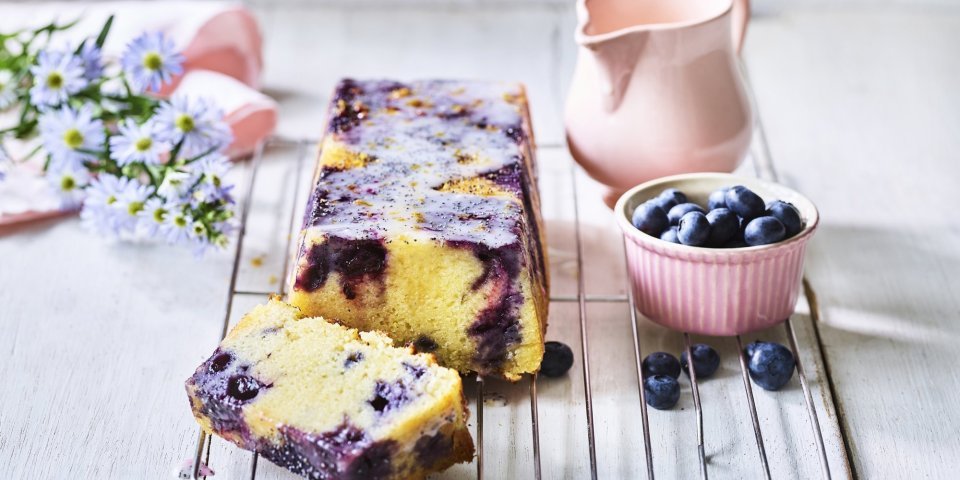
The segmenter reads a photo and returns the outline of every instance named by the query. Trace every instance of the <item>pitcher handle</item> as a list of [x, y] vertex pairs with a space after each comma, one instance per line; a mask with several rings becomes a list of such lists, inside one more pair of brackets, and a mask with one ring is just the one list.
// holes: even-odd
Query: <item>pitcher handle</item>
[[746, 33], [747, 25], [750, 18], [750, 0], [733, 0], [732, 17], [733, 44], [738, 54], [741, 52]]

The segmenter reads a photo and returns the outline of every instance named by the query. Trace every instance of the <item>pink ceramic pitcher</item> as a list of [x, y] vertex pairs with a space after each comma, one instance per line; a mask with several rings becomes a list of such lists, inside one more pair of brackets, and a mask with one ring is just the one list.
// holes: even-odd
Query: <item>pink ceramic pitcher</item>
[[611, 205], [621, 193], [638, 184], [661, 176], [700, 171], [731, 172], [742, 161], [748, 148], [752, 131], [752, 113], [739, 68], [738, 57], [749, 15], [749, 0], [578, 0], [579, 25], [574, 36], [580, 47], [577, 65], [568, 95], [565, 116], [568, 143], [571, 153], [592, 177], [609, 187], [605, 200]]

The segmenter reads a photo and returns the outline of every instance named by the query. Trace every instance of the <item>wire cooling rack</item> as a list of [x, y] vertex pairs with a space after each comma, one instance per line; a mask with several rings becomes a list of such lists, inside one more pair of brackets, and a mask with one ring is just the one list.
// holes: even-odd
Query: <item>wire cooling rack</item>
[[[654, 457], [651, 439], [651, 425], [640, 374], [642, 357], [639, 321], [631, 289], [625, 287], [626, 295], [595, 295], [587, 293], [583, 273], [584, 249], [581, 231], [580, 213], [577, 201], [578, 189], [575, 175], [571, 173], [576, 257], [576, 295], [551, 295], [551, 306], [576, 304], [578, 308], [580, 354], [583, 383], [583, 398], [590, 478], [598, 479], [597, 435], [594, 417], [594, 384], [591, 380], [588, 326], [588, 304], [621, 304], [629, 307], [634, 362], [636, 367], [636, 398], [639, 402], [646, 478], [655, 479], [655, 462], [671, 462], [675, 459]], [[291, 251], [292, 243], [297, 237], [297, 206], [302, 202], [301, 185], [315, 154], [316, 140], [274, 138], [259, 146], [246, 166], [245, 192], [239, 206], [239, 227], [221, 337], [225, 335], [232, 317], [234, 300], [237, 295], [269, 295], [277, 292], [283, 295], [290, 264], [289, 254], [284, 255], [279, 292], [237, 289], [254, 189], [266, 149], [281, 147], [295, 150], [295, 174], [291, 185], [293, 206], [286, 221], [286, 253]], [[812, 447], [819, 460], [822, 479], [831, 479], [833, 471], [849, 472], [848, 465], [830, 465], [824, 439], [824, 428], [816, 409], [800, 352], [798, 338], [793, 324], [789, 319], [782, 325], [785, 335], [797, 361], [796, 372], [802, 390], [807, 419], [814, 441]], [[743, 389], [742, 407], [749, 412], [757, 453], [755, 458], [764, 477], [771, 478], [770, 462], [752, 385], [747, 372], [745, 357], [741, 354], [739, 360]], [[484, 409], [488, 392], [488, 380], [476, 375], [465, 380], [465, 388], [474, 382], [475, 402], [472, 409], [476, 420], [476, 447], [475, 472], [478, 479], [489, 478], [485, 473], [485, 465], [499, 460], [484, 453]], [[521, 380], [528, 384], [530, 419], [529, 432], [532, 449], [532, 470], [534, 478], [542, 479], [541, 450], [541, 420], [538, 409], [537, 375]], [[710, 474], [710, 464], [704, 442], [704, 413], [701, 405], [700, 384], [690, 363], [687, 374], [696, 417], [696, 443], [699, 455], [699, 476], [706, 480]], [[756, 175], [774, 180], [777, 176], [772, 164], [763, 131], [758, 124], [751, 159]], [[201, 466], [210, 463], [211, 442], [202, 430], [197, 437], [192, 478], [203, 478]], [[816, 296], [809, 282], [804, 278], [804, 290], [814, 323], [818, 320]], [[249, 479], [257, 479], [258, 455], [253, 454], [250, 462]], [[691, 336], [683, 332], [683, 345], [690, 356]], [[739, 352], [743, 350], [743, 339], [737, 335], [734, 339]], [[562, 149], [562, 145], [540, 146], [541, 152], [545, 149]], [[847, 464], [845, 453], [841, 452], [842, 463]]]

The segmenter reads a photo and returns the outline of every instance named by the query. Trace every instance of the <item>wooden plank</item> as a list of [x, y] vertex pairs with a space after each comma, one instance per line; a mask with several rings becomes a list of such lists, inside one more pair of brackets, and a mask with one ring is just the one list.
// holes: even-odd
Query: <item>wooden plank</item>
[[955, 190], [960, 171], [955, 152], [960, 148], [960, 98], [955, 87], [960, 79], [960, 58], [950, 46], [960, 44], [960, 8], [944, 6], [936, 10], [896, 7], [863, 9], [839, 8], [784, 11], [753, 26], [746, 52], [773, 151], [785, 181], [811, 196], [821, 209], [823, 225], [809, 252], [808, 274], [818, 293], [823, 315], [820, 332], [856, 471], [863, 478], [932, 478], [953, 476], [960, 467], [959, 417], [951, 409], [960, 386], [960, 373], [948, 367], [958, 361], [960, 294], [960, 218], [944, 202]]
[[[300, 227], [309, 192], [311, 174], [316, 162], [316, 146], [309, 142], [292, 144], [271, 144], [258, 174], [255, 195], [248, 222], [250, 228], [241, 259], [237, 285], [237, 291], [262, 292], [279, 292], [285, 279], [283, 270], [289, 256], [287, 251], [297, 248], [295, 239]], [[290, 229], [291, 213], [294, 229]]]
[[212, 253], [200, 262], [186, 249], [147, 244], [112, 244], [80, 228], [79, 219], [72, 218], [33, 227], [0, 239], [0, 305], [4, 305], [0, 320], [1, 377], [5, 386], [0, 389], [0, 477], [9, 478], [166, 478], [190, 454], [196, 432], [182, 383], [212, 350], [220, 331], [232, 259], [230, 252]]

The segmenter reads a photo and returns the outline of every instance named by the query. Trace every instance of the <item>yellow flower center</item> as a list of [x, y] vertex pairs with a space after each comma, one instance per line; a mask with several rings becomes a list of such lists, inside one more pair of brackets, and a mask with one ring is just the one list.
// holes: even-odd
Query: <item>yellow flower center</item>
[[63, 136], [64, 143], [71, 149], [75, 150], [82, 146], [84, 141], [84, 136], [79, 130], [75, 128], [71, 128], [66, 131]]
[[134, 145], [136, 150], [139, 152], [145, 152], [149, 150], [152, 146], [152, 139], [148, 137], [144, 137], [137, 140]]
[[108, 205], [110, 205], [114, 204], [117, 200], [118, 199], [114, 196], [112, 195], [107, 198], [105, 203]]
[[196, 222], [195, 222], [193, 226], [193, 231], [195, 235], [200, 236], [205, 234], [206, 232], [206, 228], [202, 223]]
[[153, 211], [153, 219], [157, 222], [159, 223], [163, 221], [166, 215], [166, 210], [162, 208], [159, 208]]
[[159, 53], [155, 51], [150, 51], [144, 55], [142, 63], [145, 68], [152, 71], [156, 71], [161, 69], [163, 63], [163, 59]]
[[182, 216], [176, 216], [173, 223], [178, 227], [182, 228], [186, 226], [187, 224], [186, 218]]
[[194, 119], [190, 116], [186, 114], [181, 114], [176, 117], [175, 121], [175, 125], [181, 132], [188, 133], [194, 130], [195, 126]]
[[220, 187], [222, 182], [219, 176], [218, 176], [214, 174], [206, 174], [206, 178], [209, 182], [211, 184], [216, 187]]
[[130, 215], [135, 215], [140, 211], [143, 209], [144, 204], [141, 202], [130, 202], [130, 203], [127, 210]]
[[61, 89], [64, 83], [64, 79], [62, 75], [58, 72], [50, 72], [46, 78], [46, 84], [48, 88], [55, 89]]
[[76, 186], [76, 182], [74, 178], [70, 176], [64, 176], [61, 180], [60, 185], [62, 191], [68, 192], [73, 190]]

